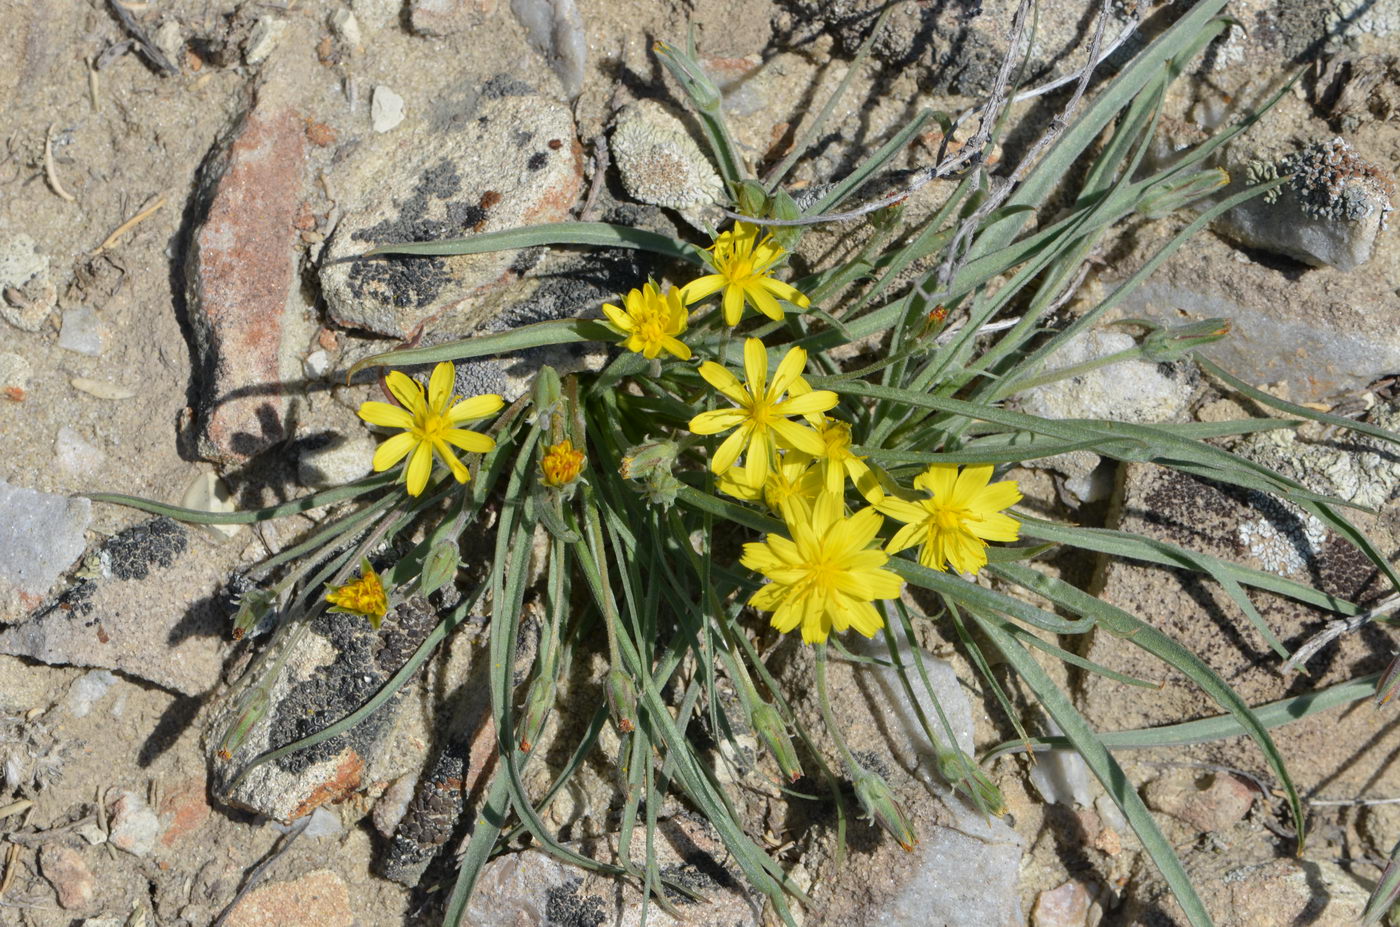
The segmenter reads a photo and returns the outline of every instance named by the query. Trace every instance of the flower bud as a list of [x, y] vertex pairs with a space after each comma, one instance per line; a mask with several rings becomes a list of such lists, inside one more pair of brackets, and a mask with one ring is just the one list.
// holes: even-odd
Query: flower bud
[[722, 96], [718, 88], [703, 70], [695, 59], [675, 46], [658, 40], [652, 47], [659, 59], [681, 86], [697, 109], [710, 115], [717, 115], [722, 101]]
[[235, 718], [221, 739], [216, 754], [223, 761], [231, 760], [255, 724], [265, 716], [270, 704], [270, 694], [266, 687], [258, 686], [240, 696]]
[[537, 677], [532, 683], [525, 701], [519, 732], [520, 736], [519, 747], [522, 752], [529, 752], [541, 734], [549, 712], [554, 705], [555, 688], [552, 680], [544, 677]]
[[274, 591], [254, 588], [240, 595], [238, 610], [235, 614], [231, 634], [233, 641], [241, 640], [246, 633], [256, 627], [268, 612], [276, 598]]
[[635, 729], [636, 709], [636, 695], [631, 679], [625, 672], [619, 669], [613, 669], [608, 674], [606, 682], [608, 699], [614, 723], [620, 733], [629, 733]]
[[447, 538], [434, 543], [425, 557], [419, 581], [421, 595], [426, 596], [440, 589], [454, 578], [460, 566], [457, 546], [454, 539]]
[[790, 782], [796, 781], [802, 774], [787, 728], [777, 710], [767, 702], [757, 701], [750, 718], [753, 728], [773, 756], [785, 778]]
[[966, 795], [980, 808], [994, 815], [1002, 815], [1007, 811], [1004, 797], [1000, 790], [974, 761], [959, 749], [953, 748], [939, 753], [937, 760], [940, 774], [953, 787]]
[[875, 821], [898, 842], [904, 850], [911, 851], [918, 841], [917, 835], [903, 810], [895, 800], [891, 789], [882, 777], [868, 770], [856, 768], [855, 792], [869, 820]]

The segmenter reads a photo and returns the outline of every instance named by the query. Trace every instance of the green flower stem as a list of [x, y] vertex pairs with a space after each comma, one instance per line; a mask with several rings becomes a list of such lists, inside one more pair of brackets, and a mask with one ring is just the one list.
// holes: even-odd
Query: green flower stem
[[829, 703], [826, 672], [827, 666], [827, 647], [824, 642], [813, 645], [815, 660], [815, 671], [819, 704], [824, 722], [833, 741], [853, 778], [866, 772], [863, 766], [856, 760], [848, 747]]

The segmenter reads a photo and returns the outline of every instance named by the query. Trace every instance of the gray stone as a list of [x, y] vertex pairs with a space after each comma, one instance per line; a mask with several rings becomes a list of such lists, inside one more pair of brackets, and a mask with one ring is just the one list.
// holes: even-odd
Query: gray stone
[[333, 433], [325, 436], [313, 446], [304, 446], [297, 459], [298, 479], [305, 486], [316, 489], [328, 488], [349, 483], [370, 473], [376, 444], [366, 431], [361, 430], [348, 436]]
[[544, 57], [562, 85], [568, 99], [577, 98], [583, 86], [587, 57], [587, 37], [583, 21], [575, 0], [511, 0], [512, 11], [525, 30], [531, 47]]
[[82, 307], [65, 311], [58, 345], [65, 350], [94, 357], [100, 356], [103, 350], [102, 327], [95, 312], [91, 308]]
[[159, 518], [137, 524], [111, 537], [99, 547], [79, 581], [35, 612], [27, 622], [0, 632], [0, 651], [48, 663], [109, 668], [190, 696], [210, 689], [219, 678], [222, 640], [227, 624], [226, 608], [217, 595], [237, 559], [237, 553], [217, 548], [190, 549], [194, 535], [170, 520]]
[[11, 485], [0, 479], [0, 623], [18, 621], [23, 613], [37, 606], [61, 573], [75, 562], [86, 547], [84, 535], [91, 517], [91, 502], [83, 498], [71, 498]]
[[530, 264], [531, 254], [513, 251], [450, 257], [402, 257], [356, 258], [371, 245], [407, 241], [437, 240], [566, 219], [581, 187], [581, 154], [567, 107], [509, 83], [493, 80], [483, 92], [474, 109], [453, 116], [452, 121], [418, 120], [410, 134], [398, 133], [366, 141], [343, 168], [346, 213], [322, 256], [321, 282], [330, 315], [339, 324], [402, 338], [444, 321], [458, 328], [486, 287], [513, 279]]
[[288, 27], [288, 21], [275, 17], [263, 17], [256, 22], [249, 35], [244, 54], [245, 63], [256, 66], [269, 58], [281, 40]]
[[153, 849], [161, 828], [159, 817], [149, 806], [143, 797], [137, 792], [120, 790], [113, 796], [109, 807], [110, 819], [109, 843], [135, 856], [145, 856]]
[[385, 85], [379, 85], [374, 88], [371, 103], [371, 117], [373, 130], [378, 133], [388, 132], [400, 125], [405, 118], [404, 98]]
[[0, 318], [25, 331], [38, 332], [57, 301], [57, 291], [49, 276], [49, 258], [38, 251], [35, 241], [26, 234], [19, 233], [0, 239]]
[[362, 43], [362, 36], [358, 20], [354, 12], [350, 9], [340, 8], [332, 12], [329, 22], [333, 32], [352, 50], [358, 49]]
[[[1198, 379], [1190, 368], [1183, 365], [1163, 365], [1135, 359], [1099, 367], [1088, 372], [1029, 389], [1018, 395], [1017, 400], [1023, 411], [1051, 419], [1087, 418], [1138, 423], [1176, 421], [1182, 417], [1197, 388]], [[1049, 370], [1067, 368], [1133, 347], [1136, 342], [1132, 336], [1119, 331], [1090, 331], [1069, 340], [1048, 362]]]
[[[499, 857], [485, 865], [463, 920], [479, 927], [514, 927], [519, 924], [607, 924], [611, 927], [642, 927], [642, 900], [636, 888], [627, 882], [589, 878], [588, 874], [539, 850], [532, 849]], [[698, 817], [680, 816], [660, 822], [655, 848], [662, 875], [699, 892], [708, 900], [703, 904], [679, 904], [686, 917], [681, 922], [651, 903], [644, 922], [651, 927], [758, 927], [762, 922], [762, 900], [747, 893], [741, 870], [728, 854], [714, 830]], [[573, 847], [579, 852], [608, 860], [616, 859], [617, 838], [612, 835], [605, 840], [585, 841]], [[639, 832], [633, 836], [635, 853]]]
[[1224, 196], [1238, 192], [1247, 182], [1266, 180], [1286, 173], [1291, 179], [1277, 190], [1239, 205], [1218, 220], [1215, 228], [1246, 245], [1291, 257], [1314, 266], [1331, 266], [1348, 272], [1369, 261], [1375, 249], [1378, 234], [1387, 227], [1387, 218], [1393, 208], [1394, 182], [1380, 167], [1358, 156], [1345, 140], [1336, 137], [1328, 143], [1316, 142], [1272, 164], [1252, 162], [1246, 175], [1224, 191]]

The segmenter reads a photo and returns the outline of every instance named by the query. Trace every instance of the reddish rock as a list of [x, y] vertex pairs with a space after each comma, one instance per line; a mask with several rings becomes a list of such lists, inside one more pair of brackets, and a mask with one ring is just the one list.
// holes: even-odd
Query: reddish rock
[[1147, 784], [1144, 790], [1144, 797], [1150, 807], [1173, 816], [1201, 832], [1221, 831], [1229, 828], [1242, 819], [1252, 805], [1255, 791], [1246, 783], [1233, 775], [1220, 773], [1197, 778], [1188, 770], [1174, 770]]
[[1053, 889], [1041, 892], [1037, 897], [1031, 916], [1031, 927], [1084, 927], [1087, 921], [1091, 899], [1087, 888], [1081, 882], [1069, 881]]
[[328, 779], [315, 786], [310, 795], [294, 809], [290, 819], [300, 818], [324, 804], [344, 801], [360, 788], [365, 768], [364, 760], [354, 750], [349, 750]]
[[226, 927], [349, 927], [356, 922], [345, 883], [334, 871], [316, 870], [291, 881], [270, 883], [251, 892], [234, 909], [225, 922]]
[[206, 786], [203, 777], [192, 777], [179, 783], [163, 797], [159, 809], [161, 821], [166, 827], [160, 838], [161, 844], [168, 847], [199, 829], [208, 818], [211, 810], [206, 797]]
[[81, 853], [74, 848], [52, 843], [42, 846], [39, 855], [40, 866], [44, 876], [56, 890], [59, 903], [63, 908], [70, 910], [86, 909], [91, 905], [95, 887], [95, 880]]
[[297, 206], [302, 196], [307, 141], [305, 118], [286, 101], [284, 69], [274, 74], [206, 167], [201, 178], [204, 217], [192, 239], [187, 268], [188, 309], [201, 369], [199, 442], [202, 455], [226, 463], [242, 462], [285, 438], [286, 404], [278, 365], [285, 318], [295, 279]]

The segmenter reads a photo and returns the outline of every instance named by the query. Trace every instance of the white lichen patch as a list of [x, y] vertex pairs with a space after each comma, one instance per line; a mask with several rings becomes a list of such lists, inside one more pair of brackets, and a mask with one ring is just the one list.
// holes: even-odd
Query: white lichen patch
[[1239, 541], [1259, 562], [1263, 570], [1286, 576], [1296, 576], [1305, 572], [1309, 565], [1319, 557], [1327, 535], [1327, 527], [1314, 516], [1290, 508], [1281, 518], [1263, 516], [1239, 523], [1236, 533]]
[[641, 202], [682, 210], [692, 209], [712, 204], [718, 199], [723, 189], [721, 180], [681, 121], [655, 101], [644, 100], [630, 104], [619, 113], [611, 140], [611, 150], [623, 182], [629, 194]]
[[1379, 212], [1379, 227], [1384, 230], [1389, 212], [1393, 209], [1394, 183], [1381, 169], [1358, 156], [1350, 145], [1339, 136], [1328, 142], [1315, 142], [1284, 158], [1278, 164], [1278, 174], [1292, 174], [1288, 186], [1296, 195], [1303, 213], [1313, 219], [1356, 222]]

